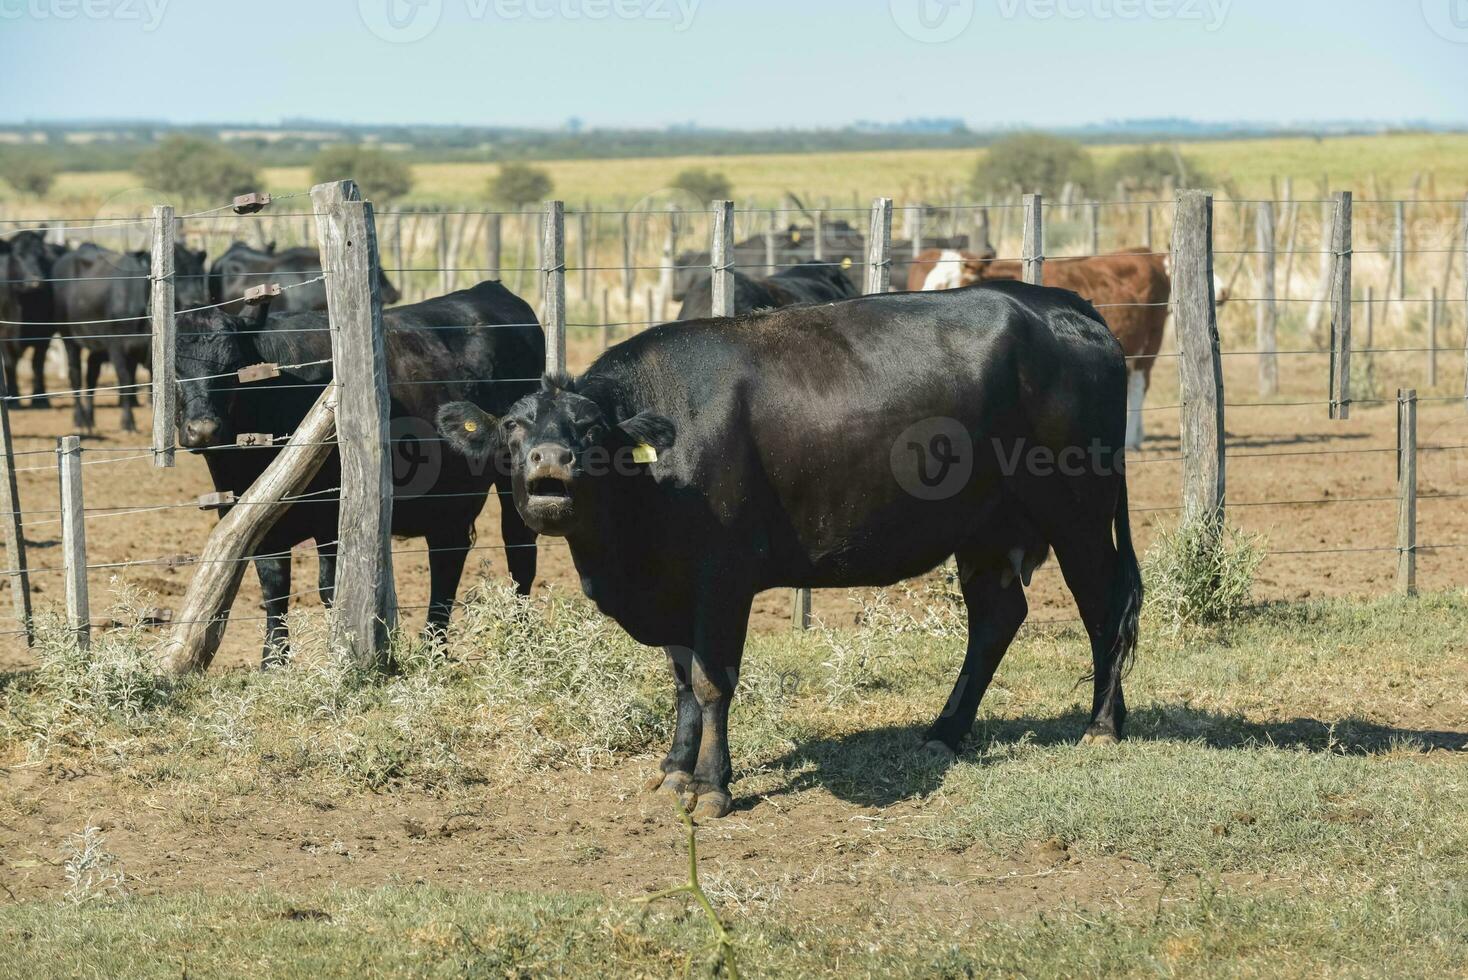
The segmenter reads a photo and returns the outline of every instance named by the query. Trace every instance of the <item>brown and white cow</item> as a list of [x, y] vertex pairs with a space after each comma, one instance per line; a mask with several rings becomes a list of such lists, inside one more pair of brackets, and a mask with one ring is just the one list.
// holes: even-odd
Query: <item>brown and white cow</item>
[[[1140, 449], [1144, 432], [1142, 409], [1151, 373], [1163, 340], [1171, 289], [1168, 257], [1140, 247], [1102, 256], [1046, 259], [1043, 269], [1043, 285], [1069, 289], [1094, 304], [1125, 351], [1128, 370], [1128, 420], [1126, 445], [1130, 449]], [[1022, 278], [1022, 262], [966, 253], [940, 254], [935, 249], [920, 255], [909, 282], [912, 289], [952, 288], [987, 281]], [[920, 262], [928, 272], [919, 283]]]

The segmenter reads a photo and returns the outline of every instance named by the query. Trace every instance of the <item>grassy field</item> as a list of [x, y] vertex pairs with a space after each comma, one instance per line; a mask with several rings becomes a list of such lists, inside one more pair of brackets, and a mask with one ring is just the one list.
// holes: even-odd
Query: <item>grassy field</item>
[[[816, 201], [829, 196], [834, 207], [850, 206], [854, 198], [863, 206], [879, 193], [901, 200], [967, 198], [966, 183], [983, 150], [963, 150], [555, 161], [540, 164], [552, 175], [556, 195], [570, 202], [588, 201], [599, 206], [629, 206], [668, 187], [676, 173], [695, 166], [725, 172], [738, 199], [749, 206], [777, 204], [788, 191]], [[1353, 188], [1361, 195], [1406, 196], [1416, 175], [1433, 175], [1433, 185], [1422, 189], [1440, 197], [1459, 198], [1468, 190], [1468, 135], [1395, 135], [1320, 139], [1302, 138], [1180, 144], [1180, 149], [1221, 180], [1231, 181], [1241, 193], [1259, 195], [1269, 192], [1271, 178], [1295, 177], [1298, 196], [1315, 195], [1324, 176], [1334, 188]], [[407, 204], [479, 204], [496, 164], [425, 164], [414, 167], [416, 186]], [[129, 173], [62, 174], [52, 193], [52, 203], [94, 208], [108, 199], [138, 189], [138, 179]], [[262, 180], [277, 195], [307, 189], [310, 178], [307, 168], [266, 169]], [[1125, 147], [1094, 147], [1097, 162], [1106, 163]], [[48, 202], [11, 202], [32, 207]]]
[[[965, 752], [948, 768], [920, 752], [918, 734], [943, 701], [962, 653], [956, 611], [934, 594], [921, 621], [878, 600], [864, 608], [862, 628], [752, 638], [733, 721], [737, 813], [699, 830], [703, 879], [747, 976], [1188, 975], [1279, 976], [1456, 975], [1468, 970], [1468, 826], [1461, 807], [1468, 784], [1468, 667], [1461, 650], [1468, 598], [1458, 594], [1255, 608], [1230, 627], [1169, 633], [1150, 609], [1141, 658], [1128, 684], [1132, 736], [1118, 748], [1082, 750], [1084, 639], [1070, 628], [1027, 631], [1005, 661]], [[407, 649], [404, 674], [383, 683], [358, 675], [306, 636], [298, 663], [277, 673], [222, 673], [172, 687], [157, 682], [137, 641], [112, 636], [87, 659], [51, 637], [41, 669], [0, 678], [5, 793], [0, 799], [0, 974], [32, 976], [236, 976], [485, 975], [718, 973], [710, 928], [697, 907], [680, 899], [642, 905], [635, 898], [682, 881], [687, 863], [671, 802], [635, 790], [668, 733], [667, 690], [660, 659], [566, 597], [523, 602], [484, 585], [451, 638], [457, 656]]]

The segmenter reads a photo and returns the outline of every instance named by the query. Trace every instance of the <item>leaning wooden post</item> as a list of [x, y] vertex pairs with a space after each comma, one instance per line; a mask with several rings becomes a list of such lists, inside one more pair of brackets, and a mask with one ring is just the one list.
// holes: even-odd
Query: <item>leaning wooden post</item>
[[176, 378], [175, 254], [175, 214], [172, 206], [160, 205], [153, 208], [150, 309], [152, 334], [151, 396], [153, 429], [152, 448], [154, 466], [164, 468], [175, 466]]
[[1349, 420], [1351, 399], [1350, 384], [1351, 331], [1352, 321], [1352, 192], [1346, 191], [1335, 194], [1335, 210], [1330, 250], [1332, 258], [1330, 275], [1331, 339], [1329, 417], [1336, 420]]
[[1277, 337], [1275, 226], [1275, 214], [1272, 202], [1263, 202], [1258, 206], [1257, 241], [1260, 263], [1260, 278], [1259, 297], [1256, 309], [1256, 340], [1259, 352], [1258, 370], [1259, 394], [1266, 397], [1276, 395], [1279, 389]]
[[380, 288], [379, 261], [373, 209], [351, 180], [318, 185], [311, 190], [323, 260], [332, 346], [334, 384], [338, 391], [337, 436], [341, 466], [340, 509], [334, 611], [336, 637], [364, 667], [387, 666], [391, 630], [396, 626], [397, 610], [391, 547], [393, 493], [389, 415], [390, 406]]
[[1225, 477], [1224, 391], [1215, 301], [1212, 239], [1213, 227], [1213, 196], [1201, 191], [1182, 191], [1178, 193], [1173, 232], [1173, 298], [1181, 365], [1181, 450], [1183, 458], [1183, 519], [1185, 523], [1205, 522], [1215, 528], [1220, 527], [1224, 517]]
[[564, 221], [564, 202], [556, 200], [546, 202], [543, 221], [542, 252], [542, 291], [544, 298], [543, 322], [546, 336], [546, 372], [551, 373], [564, 373], [566, 365], [566, 305]]
[[82, 467], [80, 437], [72, 435], [58, 439], [58, 459], [60, 482], [61, 525], [67, 621], [80, 647], [87, 648], [90, 640], [90, 617], [85, 519], [82, 482]]
[[711, 240], [712, 317], [730, 317], [735, 315], [733, 267], [734, 241], [734, 205], [732, 201], [721, 200], [713, 202], [713, 216]]
[[[329, 385], [297, 426], [286, 445], [216, 526], [198, 559], [196, 571], [183, 600], [181, 612], [160, 654], [168, 670], [179, 675], [208, 668], [219, 646], [228, 622], [228, 615], [251, 556], [288, 504], [284, 502], [305, 490], [331, 452], [336, 429], [336, 406], [339, 388]], [[338, 596], [341, 584], [340, 563], [345, 553], [339, 553]]]
[[1396, 587], [1399, 592], [1409, 595], [1416, 594], [1416, 563], [1417, 541], [1416, 513], [1417, 491], [1417, 394], [1415, 389], [1398, 389], [1398, 445], [1397, 462], [1399, 515], [1397, 548], [1398, 560]]
[[21, 511], [14, 465], [13, 445], [8, 413], [9, 380], [2, 360], [0, 360], [0, 470], [0, 508], [5, 516], [3, 531], [7, 551], [8, 571], [6, 576], [10, 588], [16, 619], [25, 633], [27, 645], [33, 645], [34, 639], [28, 568], [21, 519]]
[[1023, 278], [1025, 282], [1038, 285], [1043, 283], [1044, 246], [1043, 231], [1043, 196], [1037, 193], [1023, 195], [1023, 225], [1022, 256]]

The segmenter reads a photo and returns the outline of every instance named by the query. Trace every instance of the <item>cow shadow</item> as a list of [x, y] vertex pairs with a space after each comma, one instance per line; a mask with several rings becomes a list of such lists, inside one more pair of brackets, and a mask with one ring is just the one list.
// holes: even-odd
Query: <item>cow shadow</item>
[[[1200, 744], [1213, 749], [1234, 750], [1261, 747], [1341, 755], [1376, 756], [1409, 746], [1418, 751], [1468, 752], [1468, 732], [1397, 727], [1350, 717], [1332, 722], [1303, 717], [1273, 722], [1254, 722], [1237, 715], [1202, 710], [1184, 705], [1164, 705], [1134, 709], [1128, 717], [1127, 740]], [[826, 738], [799, 740], [789, 752], [770, 763], [769, 770], [789, 772], [786, 782], [760, 795], [775, 798], [821, 787], [846, 802], [863, 806], [885, 807], [931, 794], [939, 788], [951, 763], [923, 749], [924, 725], [893, 725]], [[982, 747], [1023, 743], [1039, 746], [1075, 746], [1089, 719], [1088, 712], [1074, 710], [1057, 715], [981, 720], [959, 753], [959, 761], [981, 763]], [[1106, 751], [1076, 746], [1076, 751]]]

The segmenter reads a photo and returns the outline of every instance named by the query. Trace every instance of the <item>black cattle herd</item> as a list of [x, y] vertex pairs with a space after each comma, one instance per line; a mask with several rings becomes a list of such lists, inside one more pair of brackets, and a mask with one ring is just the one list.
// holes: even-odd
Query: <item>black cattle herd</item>
[[[1114, 742], [1126, 717], [1121, 674], [1135, 648], [1142, 586], [1129, 528], [1123, 454], [1127, 400], [1125, 358], [1105, 322], [1088, 302], [1065, 290], [1004, 281], [943, 291], [858, 297], [849, 267], [798, 253], [775, 276], [736, 276], [735, 317], [712, 318], [707, 272], [682, 282], [683, 316], [607, 349], [580, 376], [544, 375], [544, 335], [532, 308], [496, 281], [384, 312], [393, 455], [394, 534], [426, 539], [431, 565], [430, 635], [443, 637], [477, 520], [491, 491], [499, 493], [505, 563], [522, 595], [536, 577], [536, 536], [564, 538], [585, 594], [639, 642], [665, 648], [673, 682], [676, 722], [671, 748], [648, 787], [675, 791], [702, 818], [731, 810], [728, 725], [753, 597], [765, 589], [884, 586], [931, 570], [955, 556], [969, 619], [967, 651], [952, 694], [926, 736], [930, 751], [951, 755], [973, 724], [982, 695], [1027, 613], [1024, 590], [1034, 569], [1054, 551], [1092, 643], [1094, 700], [1083, 742]], [[331, 378], [328, 322], [315, 252], [258, 250], [236, 243], [206, 271], [202, 252], [177, 251], [178, 355], [180, 444], [202, 457], [217, 490], [243, 491], [262, 472]], [[33, 358], [33, 405], [45, 405], [44, 356], [53, 333], [63, 341], [74, 389], [94, 388], [104, 359], [120, 378], [124, 427], [132, 425], [132, 378], [148, 352], [148, 256], [86, 245], [67, 251], [25, 231], [0, 242], [6, 378], [23, 356]], [[334, 457], [254, 552], [267, 610], [264, 663], [285, 658], [291, 547], [314, 538], [321, 556], [321, 595], [332, 595], [340, 466]], [[275, 308], [230, 306], [250, 284], [283, 280], [301, 285]], [[244, 384], [233, 372], [261, 361], [282, 365], [280, 377]], [[89, 397], [77, 400], [77, 426], [94, 424]], [[236, 445], [245, 432], [271, 434], [265, 445]]]

